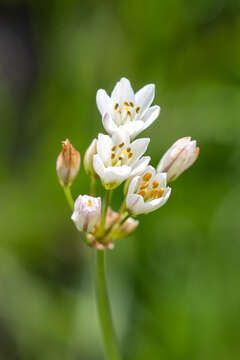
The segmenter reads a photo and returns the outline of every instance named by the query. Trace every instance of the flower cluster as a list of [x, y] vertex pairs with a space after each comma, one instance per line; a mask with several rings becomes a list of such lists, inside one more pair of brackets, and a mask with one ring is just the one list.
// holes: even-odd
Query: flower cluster
[[[151, 106], [155, 95], [155, 86], [151, 84], [144, 86], [135, 94], [128, 79], [122, 78], [115, 86], [110, 96], [102, 89], [98, 90], [96, 98], [97, 106], [102, 117], [103, 126], [108, 134], [99, 134], [97, 138], [92, 141], [84, 156], [84, 167], [87, 174], [91, 179], [91, 195], [80, 195], [75, 202], [72, 218], [78, 230], [86, 233], [86, 242], [91, 246], [101, 249], [113, 247], [112, 240], [127, 236], [135, 230], [139, 223], [134, 217], [154, 211], [166, 203], [171, 193], [168, 183], [174, 180], [195, 162], [198, 156], [199, 152], [196, 142], [189, 137], [185, 137], [176, 141], [163, 156], [156, 169], [149, 164], [151, 159], [149, 156], [145, 156], [150, 140], [149, 138], [143, 138], [135, 139], [138, 135], [152, 124], [160, 114], [160, 109], [158, 105]], [[57, 160], [57, 171], [61, 185], [64, 186], [68, 198], [70, 193], [69, 188], [80, 168], [80, 155], [73, 147], [67, 139], [63, 144], [63, 149]], [[123, 202], [118, 212], [113, 211], [110, 207], [110, 197], [112, 190], [119, 186], [125, 181]], [[98, 179], [106, 190], [106, 196], [103, 202], [100, 197], [95, 198], [95, 184]]]

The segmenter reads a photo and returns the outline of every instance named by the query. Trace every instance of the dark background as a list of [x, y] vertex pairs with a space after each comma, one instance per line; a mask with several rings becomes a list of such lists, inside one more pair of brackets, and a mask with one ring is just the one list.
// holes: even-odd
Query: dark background
[[[0, 1], [0, 207], [0, 358], [8, 360], [67, 360], [71, 359], [102, 360], [102, 346], [93, 294], [93, 251], [84, 245], [70, 219], [70, 213], [55, 172], [55, 160], [61, 148], [60, 142], [68, 137], [82, 155], [90, 142], [103, 129], [95, 101], [96, 89], [103, 87], [109, 92], [122, 76], [129, 77], [135, 90], [148, 83], [156, 83], [156, 97], [154, 102], [163, 108], [160, 117], [143, 135], [152, 137], [148, 152], [152, 157], [152, 164], [156, 165], [164, 152], [176, 139], [189, 135], [198, 140], [201, 151], [197, 163], [174, 183], [170, 201], [160, 210], [141, 218], [141, 223], [135, 235], [117, 243], [114, 251], [109, 251], [108, 268], [111, 298], [122, 351], [125, 360], [237, 360], [240, 356], [240, 308], [239, 263], [240, 135], [240, 2], [236, 0], [147, 0], [96, 1], [58, 0], [52, 1]], [[88, 180], [82, 169], [72, 189], [74, 196], [88, 192]], [[122, 194], [120, 189], [114, 196], [115, 205], [119, 203]]]

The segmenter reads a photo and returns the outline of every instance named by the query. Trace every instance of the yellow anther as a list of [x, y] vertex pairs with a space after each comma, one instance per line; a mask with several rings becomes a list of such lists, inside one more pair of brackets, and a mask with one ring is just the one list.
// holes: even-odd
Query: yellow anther
[[114, 159], [115, 158], [115, 154], [113, 153], [112, 152], [111, 159]]
[[141, 191], [143, 189], [146, 189], [148, 187], [149, 183], [150, 182], [146, 181], [142, 183], [140, 187]]
[[129, 102], [129, 104], [131, 107], [135, 107], [134, 106], [133, 102]]
[[152, 175], [151, 173], [146, 173], [143, 177], [142, 179], [145, 181], [149, 181], [151, 179]]
[[133, 155], [133, 153], [131, 152], [128, 153], [128, 158], [130, 159]]
[[129, 109], [128, 105], [127, 107], [126, 105], [124, 108], [125, 111], [128, 111]]
[[112, 151], [115, 151], [116, 149], [116, 145], [112, 147]]
[[122, 148], [124, 146], [124, 142], [120, 144], [119, 143], [119, 148]]
[[158, 194], [160, 192], [156, 189], [153, 189], [151, 193], [150, 194], [150, 198], [155, 199], [157, 196], [158, 198]]
[[139, 105], [137, 108], [136, 106], [136, 113], [138, 114], [140, 110], [140, 109]]
[[88, 205], [90, 208], [92, 205], [92, 200], [88, 200], [87, 206]]
[[142, 190], [137, 194], [143, 197], [146, 195], [147, 191], [146, 190]]
[[158, 198], [161, 198], [164, 192], [164, 189], [162, 188], [160, 188], [158, 192]]
[[127, 149], [127, 152], [130, 152], [131, 150], [131, 148], [129, 146]]
[[119, 104], [117, 102], [114, 107], [114, 110], [117, 110], [119, 106]]
[[153, 188], [157, 188], [159, 186], [159, 182], [155, 180], [154, 182], [153, 180], [152, 186]]
[[122, 155], [126, 155], [127, 153], [126, 149], [125, 151], [124, 149], [121, 153]]
[[124, 104], [125, 106], [129, 106], [129, 103], [125, 101]]
[[130, 116], [131, 116], [131, 112], [129, 111], [127, 111], [127, 115]]
[[119, 156], [119, 158], [118, 158], [120, 161], [123, 160], [123, 157]]

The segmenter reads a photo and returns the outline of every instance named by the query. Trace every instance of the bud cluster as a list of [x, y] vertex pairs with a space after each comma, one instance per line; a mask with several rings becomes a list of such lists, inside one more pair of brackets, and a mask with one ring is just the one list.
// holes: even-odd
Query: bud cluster
[[[138, 135], [152, 124], [160, 114], [160, 109], [158, 105], [151, 106], [155, 93], [155, 86], [151, 84], [145, 86], [135, 93], [134, 92], [128, 79], [122, 78], [115, 86], [110, 97], [103, 88], [97, 91], [96, 102], [102, 118], [103, 127], [108, 134], [99, 134], [91, 143], [84, 155], [84, 170], [91, 180], [91, 188], [90, 195], [79, 195], [75, 202], [72, 217], [77, 229], [86, 234], [85, 240], [88, 245], [97, 249], [113, 248], [113, 240], [125, 237], [134, 232], [139, 224], [135, 217], [146, 214], [158, 209], [166, 203], [171, 193], [171, 189], [168, 184], [176, 179], [195, 162], [199, 154], [199, 148], [194, 140], [189, 137], [185, 137], [178, 140], [169, 148], [160, 160], [156, 169], [149, 165], [151, 158], [144, 155], [147, 150], [150, 140], [149, 138], [143, 138], [135, 139]], [[80, 169], [80, 154], [68, 140], [62, 141], [62, 150], [57, 160], [57, 172], [60, 183], [64, 188], [67, 195], [71, 197], [70, 188]], [[95, 197], [95, 182], [100, 180], [108, 195], [117, 187], [125, 181], [123, 203], [117, 213], [110, 208], [110, 195], [102, 202], [101, 197]]]

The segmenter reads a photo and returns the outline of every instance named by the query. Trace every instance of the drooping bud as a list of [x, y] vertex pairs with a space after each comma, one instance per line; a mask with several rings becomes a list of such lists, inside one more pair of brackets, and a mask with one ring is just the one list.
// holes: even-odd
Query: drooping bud
[[72, 145], [68, 139], [66, 139], [66, 140], [62, 142], [62, 150], [57, 159], [57, 163], [56, 168], [59, 180], [61, 185], [65, 187], [66, 187], [70, 186], [78, 174], [80, 168], [80, 164], [81, 160], [80, 154]]
[[131, 217], [130, 216], [120, 227], [120, 228], [115, 231], [114, 230], [113, 237], [114, 239], [118, 239], [123, 238], [130, 235], [135, 231], [139, 224], [139, 221], [134, 219]]
[[176, 141], [167, 151], [163, 156], [158, 165], [157, 170], [159, 172], [163, 172], [167, 173], [167, 178], [168, 182], [173, 181], [186, 170], [195, 162], [198, 157], [200, 149], [197, 145], [195, 140], [191, 140], [191, 137], [185, 137]]
[[89, 177], [93, 178], [97, 178], [98, 176], [95, 171], [93, 167], [93, 157], [97, 152], [97, 139], [94, 139], [89, 146], [85, 153], [84, 158], [84, 167], [86, 172]]
[[76, 200], [74, 206], [74, 211], [71, 218], [74, 222], [76, 226], [79, 231], [90, 232], [94, 229], [95, 225], [99, 222], [101, 215], [101, 199], [99, 196], [98, 198], [86, 195], [80, 195]]

